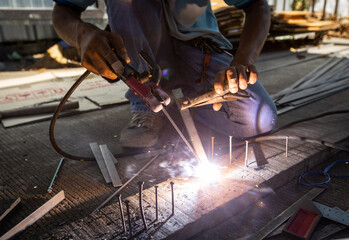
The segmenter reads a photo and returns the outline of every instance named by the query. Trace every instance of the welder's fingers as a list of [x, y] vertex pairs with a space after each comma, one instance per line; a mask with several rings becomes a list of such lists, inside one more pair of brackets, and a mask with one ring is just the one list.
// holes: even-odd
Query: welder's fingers
[[215, 75], [214, 84], [214, 89], [217, 94], [222, 94], [223, 92], [224, 86], [225, 74], [226, 70], [224, 69], [225, 70], [221, 70]]
[[213, 106], [212, 105], [214, 111], [219, 111], [221, 109], [222, 105], [222, 103], [214, 103]]
[[235, 93], [238, 92], [239, 86], [238, 88], [237, 79], [237, 73], [235, 67], [232, 67], [226, 71], [226, 77], [228, 84], [229, 90], [231, 93]]
[[255, 84], [258, 78], [258, 72], [255, 66], [254, 65], [250, 65], [249, 67], [248, 65], [247, 71], [249, 72], [249, 76], [248, 83], [251, 84]]
[[246, 73], [246, 67], [242, 65], [237, 65], [236, 67], [238, 76], [239, 88], [243, 90], [247, 88], [248, 80]]
[[127, 51], [124, 45], [124, 43], [122, 38], [120, 35], [113, 33], [112, 32], [112, 36], [109, 40], [111, 44], [111, 46], [115, 52], [116, 52], [117, 56], [121, 57], [126, 63], [129, 63], [131, 61], [127, 53]]
[[117, 75], [112, 71], [109, 68], [105, 61], [99, 54], [95, 52], [95, 53], [89, 56], [86, 56], [83, 61], [82, 64], [85, 68], [94, 73], [110, 79], [116, 79], [117, 77]]

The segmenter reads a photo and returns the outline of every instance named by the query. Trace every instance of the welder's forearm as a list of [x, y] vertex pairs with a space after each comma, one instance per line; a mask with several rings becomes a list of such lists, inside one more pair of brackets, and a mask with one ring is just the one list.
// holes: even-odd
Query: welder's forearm
[[240, 41], [238, 49], [234, 57], [232, 64], [233, 65], [236, 63], [242, 64], [246, 66], [253, 65], [260, 53], [266, 39], [267, 35], [269, 31], [270, 23], [270, 10], [268, 5], [265, 0], [257, 0], [256, 2], [244, 9], [246, 15], [244, 28], [240, 38]]
[[70, 45], [75, 47], [80, 48], [80, 39], [86, 32], [96, 28], [96, 27], [88, 23], [83, 22], [80, 17], [81, 17], [81, 12], [78, 11], [71, 8], [58, 3], [56, 3], [52, 14], [52, 19], [54, 27], [58, 35], [65, 41]]

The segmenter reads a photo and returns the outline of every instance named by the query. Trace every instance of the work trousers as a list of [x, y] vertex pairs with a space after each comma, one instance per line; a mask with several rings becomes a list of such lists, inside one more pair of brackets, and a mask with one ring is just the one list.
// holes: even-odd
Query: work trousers
[[[201, 76], [203, 67], [205, 54], [200, 50], [191, 46], [183, 41], [176, 39], [170, 36], [163, 13], [161, 5], [161, 1], [147, 0], [139, 0], [135, 1], [125, 0], [114, 1], [106, 0], [107, 11], [112, 32], [116, 32], [122, 36], [126, 48], [131, 59], [131, 65], [140, 72], [147, 70], [146, 64], [139, 58], [138, 53], [141, 49], [147, 52], [159, 65], [165, 73], [161, 82], [161, 87], [165, 90], [169, 92], [173, 89], [180, 87], [185, 96], [192, 96], [197, 94], [203, 90], [213, 86], [215, 74], [223, 67], [230, 65], [232, 58], [224, 53], [212, 53], [208, 64], [205, 71], [205, 77]], [[277, 117], [275, 105], [262, 85], [259, 80], [253, 85], [249, 85], [246, 91], [252, 96], [248, 99], [231, 101], [223, 103], [222, 108], [218, 111], [214, 111], [211, 105], [202, 106], [195, 109], [195, 119], [210, 128], [224, 135], [231, 135], [237, 138], [249, 138], [269, 132], [275, 127]], [[152, 112], [139, 97], [129, 90], [126, 94], [126, 98], [130, 101], [132, 112]], [[201, 77], [201, 84], [197, 83]]]

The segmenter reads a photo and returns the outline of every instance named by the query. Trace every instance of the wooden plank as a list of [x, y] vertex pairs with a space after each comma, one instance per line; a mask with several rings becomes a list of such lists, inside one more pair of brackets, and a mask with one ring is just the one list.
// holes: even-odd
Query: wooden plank
[[58, 204], [65, 198], [64, 191], [62, 190], [43, 205], [14, 227], [0, 238], [0, 240], [4, 240], [9, 239], [13, 237], [23, 231], [28, 227], [33, 224], [39, 219], [47, 213]]
[[107, 183], [108, 183], [112, 182], [111, 178], [108, 172], [107, 167], [105, 162], [101, 151], [96, 142], [89, 144], [94, 156], [99, 167], [106, 182]]
[[99, 146], [101, 152], [104, 159], [105, 164], [107, 168], [107, 170], [111, 179], [113, 186], [116, 187], [122, 186], [122, 183], [113, 161], [114, 157], [109, 150], [106, 144], [104, 144]]
[[202, 145], [202, 143], [196, 128], [189, 109], [185, 109], [181, 110], [181, 106], [180, 99], [184, 97], [184, 96], [180, 88], [172, 90], [172, 91], [174, 95], [178, 108], [183, 119], [185, 125], [192, 144], [194, 149], [196, 153], [200, 159], [199, 160], [204, 163], [208, 161], [207, 158], [206, 153]]
[[10, 207], [0, 216], [0, 223], [4, 218], [5, 220], [5, 218], [9, 213], [15, 209], [17, 205], [21, 202], [21, 198], [17, 198], [14, 203], [12, 203]]

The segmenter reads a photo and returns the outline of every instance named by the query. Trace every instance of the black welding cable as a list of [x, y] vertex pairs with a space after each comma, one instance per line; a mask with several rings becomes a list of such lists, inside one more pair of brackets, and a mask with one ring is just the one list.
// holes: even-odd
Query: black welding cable
[[[73, 93], [81, 83], [90, 73], [87, 69], [76, 81], [68, 91], [62, 99], [55, 112], [51, 119], [49, 130], [49, 137], [52, 145], [56, 151], [64, 157], [69, 159], [83, 161], [93, 161], [96, 159], [94, 158], [88, 157], [84, 157], [72, 155], [64, 151], [60, 148], [56, 142], [54, 134], [55, 125], [61, 111], [68, 100]], [[140, 149], [138, 150], [134, 150], [130, 151], [130, 150], [125, 153], [122, 153], [114, 155], [117, 158], [132, 156], [138, 154], [144, 153], [144, 149]]]
[[60, 148], [56, 142], [54, 135], [54, 132], [55, 124], [59, 116], [59, 115], [63, 108], [65, 104], [68, 100], [72, 94], [81, 83], [90, 73], [90, 71], [86, 70], [77, 80], [67, 92], [59, 104], [51, 120], [49, 130], [49, 135], [51, 143], [55, 150], [64, 157], [75, 160], [84, 161], [92, 161], [96, 160], [94, 158], [86, 157], [75, 156], [68, 153], [67, 153]]

